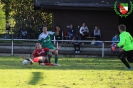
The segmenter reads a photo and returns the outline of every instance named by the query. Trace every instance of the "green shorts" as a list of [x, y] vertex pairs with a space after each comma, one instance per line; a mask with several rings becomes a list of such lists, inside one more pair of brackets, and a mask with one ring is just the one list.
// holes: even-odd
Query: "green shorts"
[[[50, 47], [46, 47], [52, 50], [53, 50], [57, 49], [53, 46], [48, 46]], [[47, 55], [51, 54], [51, 52], [47, 52]]]
[[47, 55], [50, 55], [51, 53], [52, 52], [47, 52]]
[[52, 45], [49, 45], [41, 47], [44, 48], [48, 48], [54, 50], [52, 49], [57, 49]]
[[46, 47], [53, 50], [56, 49], [54, 46], [48, 46], [50, 47]]

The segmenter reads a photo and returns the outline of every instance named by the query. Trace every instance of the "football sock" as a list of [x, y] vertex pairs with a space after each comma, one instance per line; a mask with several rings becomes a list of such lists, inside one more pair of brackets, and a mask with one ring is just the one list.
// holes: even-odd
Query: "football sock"
[[55, 63], [57, 64], [58, 59], [58, 55], [55, 55]]
[[50, 55], [48, 55], [49, 63], [51, 63], [51, 61], [50, 61], [52, 56]]

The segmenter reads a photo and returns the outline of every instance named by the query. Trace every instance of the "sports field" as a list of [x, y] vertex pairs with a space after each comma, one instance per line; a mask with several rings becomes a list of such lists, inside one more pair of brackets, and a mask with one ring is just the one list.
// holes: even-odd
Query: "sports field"
[[[126, 70], [124, 65], [123, 64], [119, 59], [115, 58], [60, 58], [59, 60], [59, 64], [62, 66], [39, 66], [37, 62], [32, 65], [23, 66], [22, 63], [22, 59], [21, 57], [13, 56], [5, 56], [7, 57], [1, 56], [0, 59], [0, 88], [133, 88], [133, 70]], [[130, 63], [130, 64], [133, 69], [133, 63]]]

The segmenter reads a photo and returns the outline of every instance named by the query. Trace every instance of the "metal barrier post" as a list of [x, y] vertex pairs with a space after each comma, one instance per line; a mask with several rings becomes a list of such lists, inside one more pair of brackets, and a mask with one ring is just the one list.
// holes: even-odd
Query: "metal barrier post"
[[64, 35], [62, 30], [62, 43], [63, 45], [63, 40], [64, 38], [63, 37]]
[[[57, 42], [57, 48], [58, 46], [58, 40]], [[58, 54], [58, 49], [57, 52]]]
[[11, 53], [12, 57], [14, 55], [13, 50], [14, 46], [13, 48], [14, 43], [13, 42], [13, 38], [12, 40], [12, 44]]
[[55, 37], [54, 35], [54, 37], [54, 45], [56, 40]]
[[102, 44], [102, 57], [104, 57], [104, 41]]

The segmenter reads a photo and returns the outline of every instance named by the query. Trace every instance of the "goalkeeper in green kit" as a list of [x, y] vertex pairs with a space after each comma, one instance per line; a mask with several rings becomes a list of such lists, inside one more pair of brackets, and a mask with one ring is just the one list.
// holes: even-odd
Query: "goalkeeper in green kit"
[[132, 70], [132, 69], [129, 64], [128, 62], [132, 63], [131, 62], [133, 63], [133, 39], [129, 32], [126, 32], [126, 26], [123, 24], [119, 25], [118, 27], [120, 34], [120, 42], [116, 45], [119, 47], [123, 46], [121, 47], [123, 47], [120, 54], [119, 55], [120, 60], [124, 63], [127, 68], [127, 70]]
[[[43, 26], [42, 30], [44, 31], [39, 35], [38, 40], [38, 42], [42, 45], [42, 49], [43, 48], [55, 49], [55, 48], [52, 43], [51, 37], [54, 36], [58, 35], [60, 33], [58, 31], [56, 32], [47, 31], [47, 27], [45, 26]], [[54, 66], [55, 64], [55, 66], [59, 66], [61, 65], [57, 64], [58, 58], [58, 51], [56, 51], [54, 52], [55, 58]], [[52, 56], [50, 52], [48, 52], [49, 63], [51, 63], [50, 60], [51, 56]]]

